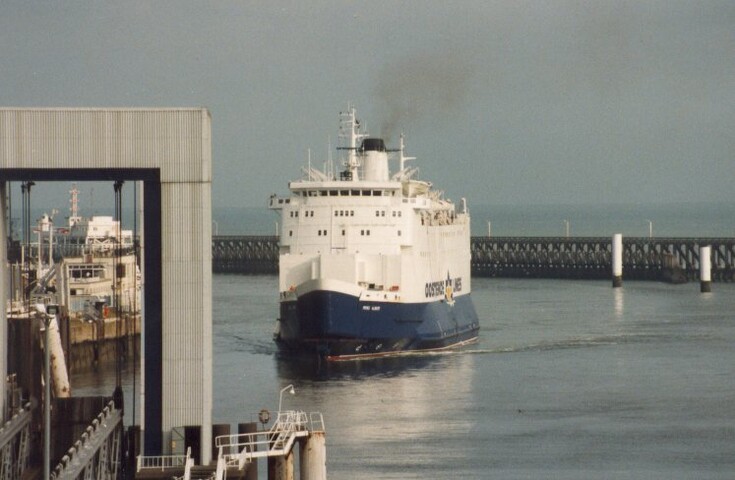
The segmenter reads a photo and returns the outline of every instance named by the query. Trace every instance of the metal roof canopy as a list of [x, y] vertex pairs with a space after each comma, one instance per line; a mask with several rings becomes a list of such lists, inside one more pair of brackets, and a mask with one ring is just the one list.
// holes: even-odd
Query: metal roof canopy
[[[173, 427], [201, 426], [201, 461], [208, 463], [211, 458], [212, 367], [211, 180], [211, 118], [207, 109], [0, 108], [0, 232], [0, 256], [7, 259], [6, 181], [122, 180], [143, 182], [144, 284], [144, 397], [143, 406], [144, 455], [164, 454], [164, 437], [169, 438]], [[8, 277], [7, 261], [0, 263], [0, 305], [5, 305]], [[4, 306], [0, 315], [0, 348], [6, 351], [7, 318]], [[6, 353], [0, 355], [0, 374], [7, 375]], [[0, 403], [5, 401], [5, 383], [0, 381]]]

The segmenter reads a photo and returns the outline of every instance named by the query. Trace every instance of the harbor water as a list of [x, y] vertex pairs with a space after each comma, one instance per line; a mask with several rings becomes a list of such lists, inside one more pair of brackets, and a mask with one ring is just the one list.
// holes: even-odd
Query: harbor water
[[[297, 394], [283, 396], [283, 408], [323, 412], [327, 429], [327, 466], [330, 479], [481, 479], [732, 478], [735, 467], [735, 284], [714, 284], [712, 293], [700, 294], [698, 284], [673, 285], [651, 282], [625, 282], [620, 290], [611, 288], [610, 282], [506, 279], [473, 279], [473, 296], [481, 322], [480, 342], [459, 352], [325, 365], [314, 362], [280, 359], [271, 340], [277, 310], [277, 276], [214, 276], [214, 423], [255, 422], [259, 409], [277, 410], [280, 389], [292, 382]], [[75, 394], [105, 393], [111, 377], [103, 372], [76, 377]], [[126, 394], [130, 394], [133, 373], [128, 372]]]

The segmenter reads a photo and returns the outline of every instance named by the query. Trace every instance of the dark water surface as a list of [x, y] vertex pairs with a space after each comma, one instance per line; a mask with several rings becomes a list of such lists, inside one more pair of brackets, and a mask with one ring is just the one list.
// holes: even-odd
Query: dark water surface
[[[480, 342], [461, 352], [320, 366], [313, 362], [279, 360], [271, 340], [277, 308], [277, 276], [214, 276], [214, 423], [254, 421], [260, 408], [277, 409], [280, 389], [293, 382], [297, 394], [283, 396], [284, 408], [323, 412], [327, 429], [328, 476], [332, 479], [482, 479], [733, 478], [735, 474], [735, 284], [713, 284], [713, 294], [700, 294], [698, 284], [672, 285], [648, 282], [625, 282], [623, 289], [611, 289], [610, 282], [500, 279], [473, 279], [473, 296], [481, 322]], [[89, 375], [77, 380], [77, 393], [100, 388], [105, 381]]]

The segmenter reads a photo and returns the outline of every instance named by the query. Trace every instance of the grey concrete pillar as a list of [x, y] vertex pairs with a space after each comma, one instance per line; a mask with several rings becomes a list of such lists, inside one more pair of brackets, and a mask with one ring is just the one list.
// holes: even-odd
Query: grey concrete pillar
[[325, 432], [321, 431], [311, 433], [308, 437], [301, 439], [300, 444], [300, 480], [326, 480], [326, 453]]

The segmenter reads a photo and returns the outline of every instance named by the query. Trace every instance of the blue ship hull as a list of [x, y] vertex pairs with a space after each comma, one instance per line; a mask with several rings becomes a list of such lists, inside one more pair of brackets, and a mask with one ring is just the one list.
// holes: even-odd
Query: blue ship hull
[[407, 352], [441, 350], [473, 342], [478, 338], [479, 321], [469, 294], [456, 297], [451, 304], [444, 300], [422, 303], [406, 303], [361, 301], [356, 297], [338, 292], [317, 290], [301, 295], [296, 301], [281, 301], [279, 327], [275, 340], [282, 351], [300, 353], [316, 353], [331, 360], [347, 360], [359, 358], [392, 355]]

